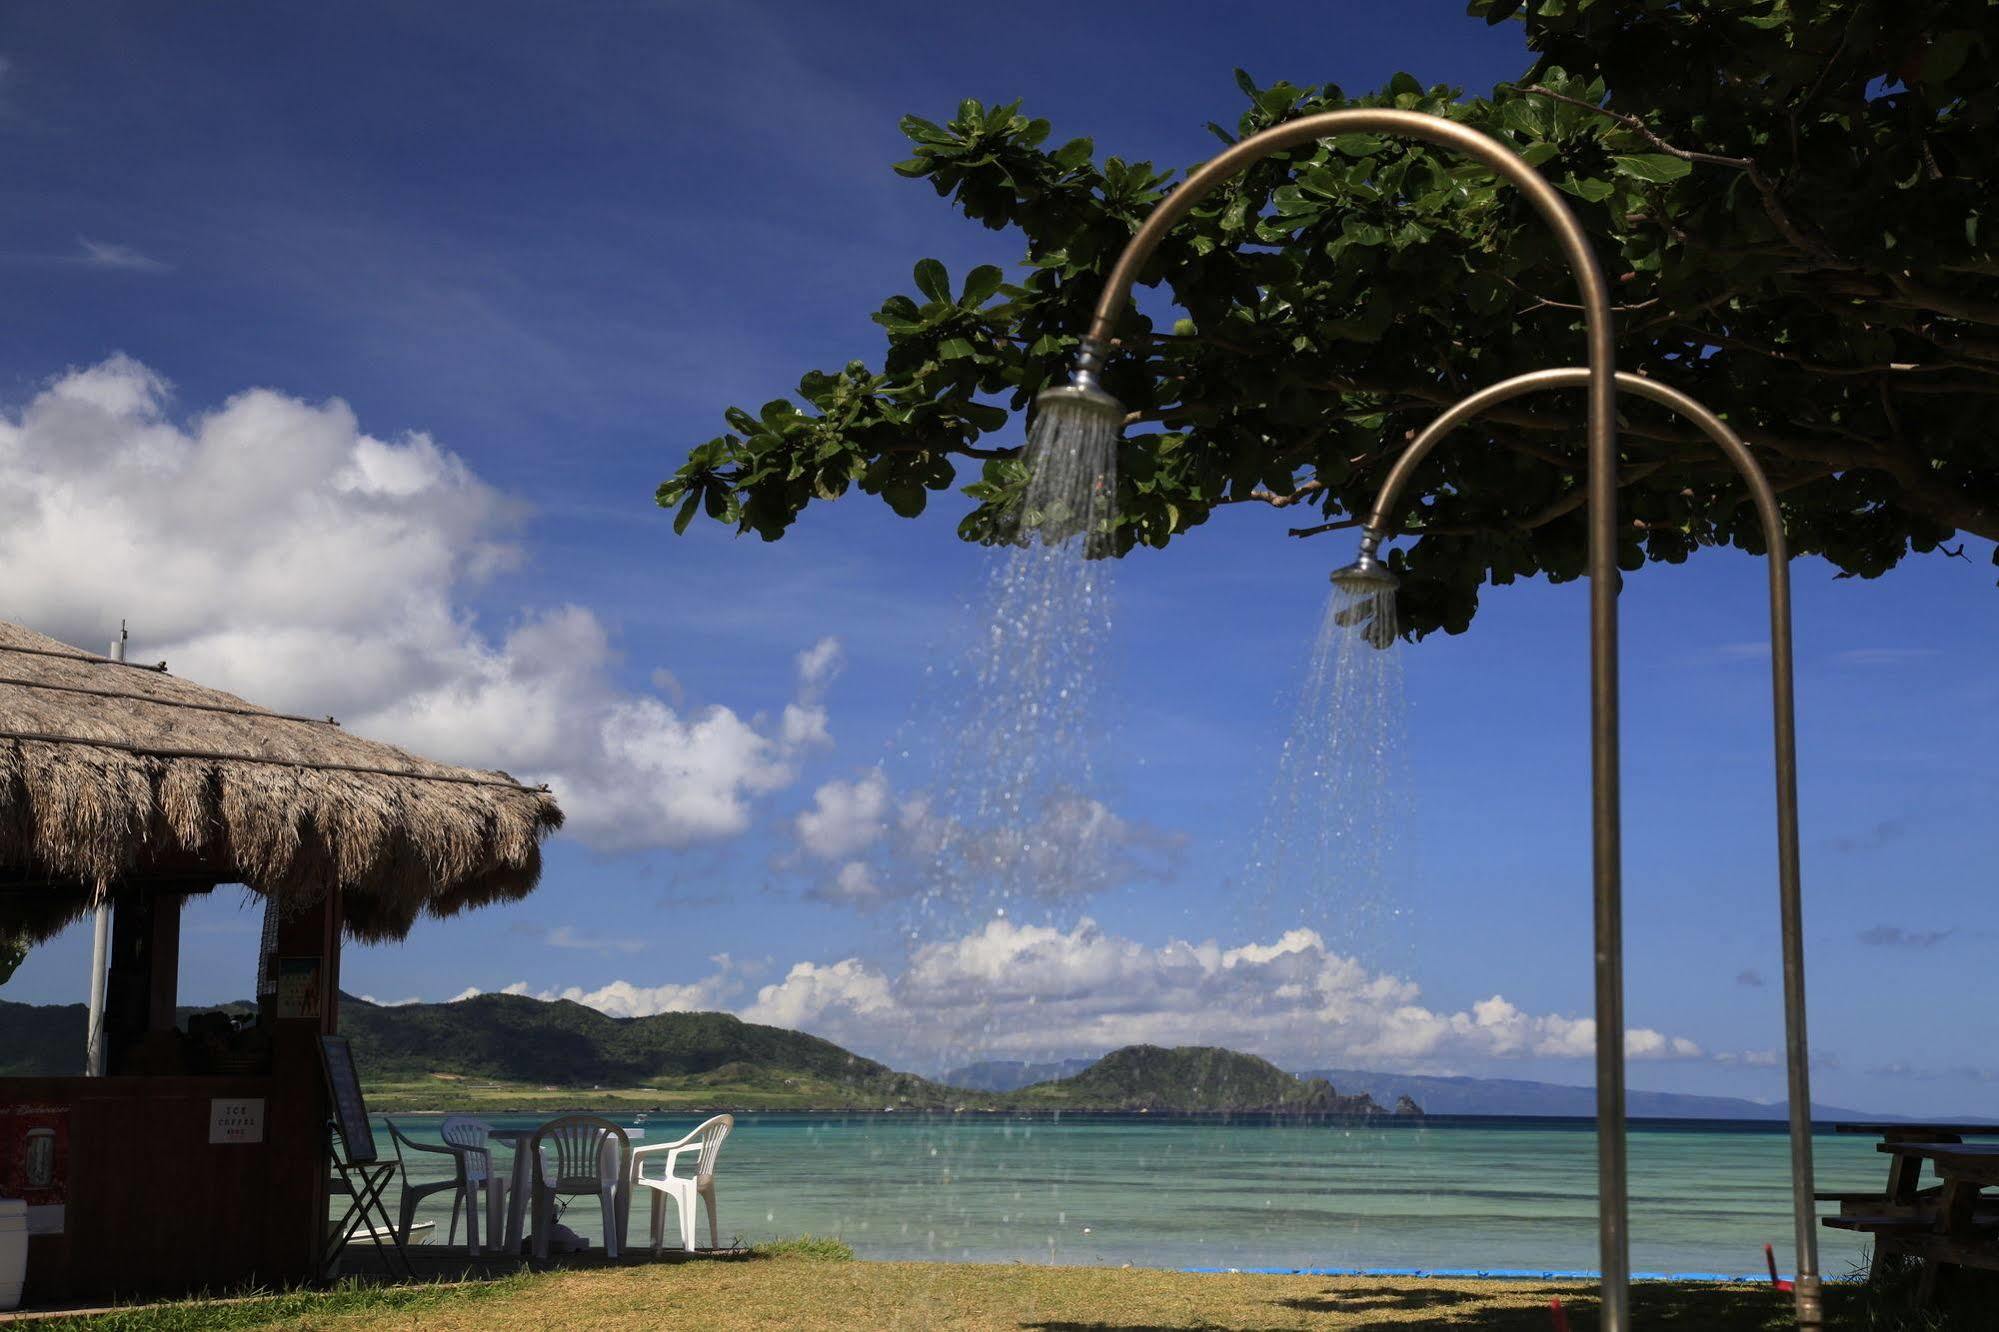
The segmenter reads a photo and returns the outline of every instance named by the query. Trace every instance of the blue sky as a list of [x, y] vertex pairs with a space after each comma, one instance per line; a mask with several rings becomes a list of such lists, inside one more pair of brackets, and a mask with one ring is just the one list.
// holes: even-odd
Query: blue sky
[[[694, 4], [13, 7], [0, 21], [0, 235], [0, 464], [31, 481], [0, 554], [0, 613], [94, 647], [126, 616], [138, 651], [275, 705], [313, 709], [461, 759], [549, 775], [577, 817], [533, 899], [346, 954], [347, 988], [385, 999], [573, 987], [612, 1007], [717, 1006], [801, 1024], [924, 1071], [965, 1054], [1097, 1053], [1105, 1032], [1258, 1045], [1291, 1065], [1356, 1063], [1587, 1081], [1576, 1033], [1590, 1001], [1583, 586], [1492, 590], [1470, 635], [1406, 645], [1408, 821], [1393, 882], [1256, 896], [1242, 883], [1341, 535], [1289, 541], [1282, 514], [1227, 511], [1169, 551], [1124, 561], [1104, 679], [1116, 747], [1100, 760], [1101, 798], [1133, 838], [1171, 846], [1171, 874], [1069, 896], [1008, 921], [931, 918], [908, 955], [909, 911], [840, 902], [797, 817], [816, 809], [882, 854], [936, 721], [990, 557], [953, 539], [951, 504], [909, 523], [861, 497], [816, 511], [775, 546], [703, 526], [676, 540], [650, 492], [730, 406], [786, 394], [801, 372], [880, 354], [869, 313], [929, 254], [953, 269], [1016, 258], [1010, 239], [960, 221], [926, 184], [896, 178], [902, 113], [944, 118], [962, 97], [1012, 100], [1123, 157], [1191, 164], [1240, 105], [1230, 72], [1371, 88], [1398, 70], [1482, 90], [1525, 66], [1517, 29], [1464, 19], [1456, 3], [1145, 7], [1010, 6]], [[1964, 561], [1923, 558], [1872, 584], [1796, 565], [1807, 909], [1819, 1099], [1890, 1111], [1999, 1114], [1993, 888], [1994, 594], [1989, 546]], [[1631, 1023], [1700, 1052], [1633, 1062], [1634, 1086], [1777, 1097], [1780, 1047], [1762, 568], [1736, 552], [1632, 577], [1624, 603], [1628, 1003]], [[201, 1001], [247, 993], [255, 918], [226, 890], [190, 914], [183, 993]], [[4, 997], [44, 1002], [80, 998], [89, 942], [74, 933], [31, 956]], [[1275, 989], [1304, 977], [1361, 1015], [1347, 1029], [1272, 1007]]]

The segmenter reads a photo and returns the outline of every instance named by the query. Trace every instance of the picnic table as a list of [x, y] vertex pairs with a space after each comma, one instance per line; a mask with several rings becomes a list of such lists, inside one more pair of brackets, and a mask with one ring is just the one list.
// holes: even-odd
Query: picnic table
[[[1815, 1198], [1839, 1202], [1840, 1215], [1824, 1219], [1824, 1225], [1874, 1235], [1873, 1274], [1878, 1274], [1888, 1259], [1901, 1253], [1919, 1256], [1924, 1260], [1917, 1300], [1926, 1304], [1933, 1296], [1942, 1266], [1949, 1264], [1999, 1269], [1999, 1213], [1981, 1205], [1980, 1189], [1999, 1184], [1999, 1143], [1965, 1144], [1966, 1136], [1999, 1135], [1999, 1125], [1900, 1123], [1839, 1123], [1835, 1131], [1879, 1136], [1878, 1151], [1890, 1157], [1886, 1188], [1880, 1193], [1818, 1193]], [[1924, 1163], [1928, 1162], [1940, 1182], [1927, 1190], [1919, 1186]]]

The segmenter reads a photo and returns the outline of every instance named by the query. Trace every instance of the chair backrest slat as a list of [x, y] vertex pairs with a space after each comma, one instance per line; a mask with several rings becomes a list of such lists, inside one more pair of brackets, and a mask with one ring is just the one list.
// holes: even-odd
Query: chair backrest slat
[[484, 1121], [468, 1116], [454, 1115], [446, 1118], [441, 1124], [440, 1135], [446, 1144], [456, 1147], [472, 1149], [484, 1149], [488, 1148], [491, 1126]]
[[701, 1138], [701, 1148], [696, 1170], [696, 1179], [704, 1181], [714, 1174], [716, 1162], [723, 1142], [733, 1128], [733, 1115], [717, 1115], [699, 1126], [695, 1131]]
[[602, 1117], [587, 1115], [570, 1115], [543, 1124], [530, 1143], [537, 1183], [560, 1192], [594, 1191], [606, 1183], [621, 1178], [630, 1156], [629, 1137], [621, 1127]]

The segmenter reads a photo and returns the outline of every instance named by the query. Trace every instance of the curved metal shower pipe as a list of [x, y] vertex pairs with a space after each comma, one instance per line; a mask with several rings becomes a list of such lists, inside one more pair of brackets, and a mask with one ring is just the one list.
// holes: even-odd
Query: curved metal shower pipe
[[1088, 411], [1116, 405], [1096, 386], [1096, 377], [1140, 269], [1172, 226], [1224, 181], [1272, 154], [1341, 134], [1368, 133], [1418, 140], [1463, 153], [1489, 167], [1520, 190], [1554, 234], [1578, 285], [1587, 333], [1591, 732], [1599, 1243], [1603, 1332], [1629, 1332], [1628, 1194], [1626, 1164], [1622, 928], [1616, 540], [1617, 471], [1613, 331], [1608, 288], [1585, 232], [1556, 189], [1502, 142], [1482, 132], [1431, 114], [1385, 108], [1354, 108], [1301, 117], [1240, 140], [1197, 169], [1152, 210], [1109, 274], [1077, 358], [1071, 386], [1051, 390], [1042, 398], [1082, 398]]
[[[1615, 375], [1617, 389], [1662, 405], [1696, 426], [1724, 453], [1746, 481], [1760, 518], [1768, 559], [1779, 893], [1787, 1056], [1793, 1213], [1796, 1245], [1795, 1306], [1799, 1325], [1816, 1327], [1823, 1321], [1814, 1198], [1802, 925], [1791, 610], [1787, 542], [1776, 494], [1749, 448], [1730, 427], [1696, 399], [1662, 383], [1628, 372]], [[1500, 403], [1537, 392], [1584, 387], [1590, 382], [1589, 370], [1577, 367], [1533, 371], [1495, 384], [1465, 398], [1434, 420], [1407, 446], [1388, 473], [1364, 526], [1375, 542], [1389, 532], [1397, 503], [1417, 467], [1448, 433]]]

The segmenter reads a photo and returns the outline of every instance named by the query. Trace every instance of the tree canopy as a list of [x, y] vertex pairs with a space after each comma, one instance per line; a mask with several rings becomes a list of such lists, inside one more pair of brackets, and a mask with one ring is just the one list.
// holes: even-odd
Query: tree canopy
[[[1471, 0], [1472, 18], [1524, 22], [1533, 64], [1519, 80], [1477, 98], [1403, 74], [1369, 94], [1236, 76], [1248, 104], [1231, 127], [1207, 126], [1225, 143], [1299, 116], [1347, 106], [1392, 106], [1441, 114], [1498, 136], [1561, 188], [1590, 233], [1617, 298], [1619, 368], [1655, 376], [1703, 399], [1749, 440], [1780, 491], [1792, 550], [1822, 555], [1845, 574], [1872, 577], [1963, 532], [1999, 539], [1999, 270], [1993, 247], [1999, 132], [1999, 6], [1968, 0]], [[1499, 378], [1584, 357], [1574, 284], [1542, 222], [1487, 169], [1426, 145], [1351, 134], [1272, 157], [1226, 185], [1178, 224], [1145, 272], [1102, 379], [1129, 409], [1114, 553], [1165, 545], [1227, 504], [1265, 504], [1294, 537], [1358, 526], [1394, 453], [1446, 404]], [[1018, 273], [983, 265], [955, 282], [936, 259], [915, 264], [913, 294], [891, 295], [874, 316], [888, 337], [881, 359], [804, 375], [796, 399], [725, 413], [730, 432], [698, 446], [656, 495], [682, 532], [698, 513], [775, 541], [810, 505], [858, 489], [910, 517], [956, 484], [975, 502], [957, 528], [967, 541], [1007, 542], [1025, 479], [1017, 420], [1041, 387], [1061, 380], [1109, 266], [1176, 173], [1110, 156], [1011, 105], [964, 102], [950, 121], [903, 120], [915, 154], [893, 169], [930, 185], [968, 219], [1025, 239]], [[1403, 512], [1401, 624], [1414, 634], [1469, 625], [1481, 586], [1534, 575], [1567, 580], [1584, 572], [1582, 402], [1525, 399], [1467, 429], [1427, 460]], [[1725, 459], [1687, 425], [1624, 402], [1620, 561], [1627, 570], [1717, 544], [1763, 550], [1754, 510]]]

